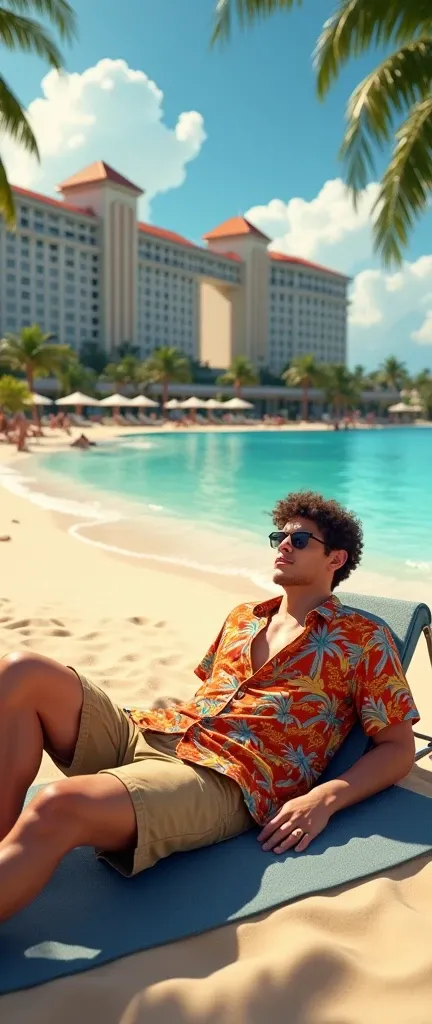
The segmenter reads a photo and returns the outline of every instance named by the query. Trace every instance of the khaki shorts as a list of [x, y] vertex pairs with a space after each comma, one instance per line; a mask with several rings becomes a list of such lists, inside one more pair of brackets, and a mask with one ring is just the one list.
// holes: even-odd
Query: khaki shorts
[[245, 805], [241, 789], [233, 780], [213, 770], [182, 761], [175, 752], [180, 736], [140, 731], [123, 709], [114, 704], [103, 691], [79, 674], [84, 694], [79, 733], [73, 759], [69, 767], [53, 758], [64, 775], [71, 776], [108, 772], [119, 778], [126, 788], [133, 802], [137, 824], [137, 841], [135, 849], [122, 852], [97, 851], [97, 854], [126, 876], [136, 874], [175, 852], [184, 851], [217, 843], [248, 830], [255, 824]]

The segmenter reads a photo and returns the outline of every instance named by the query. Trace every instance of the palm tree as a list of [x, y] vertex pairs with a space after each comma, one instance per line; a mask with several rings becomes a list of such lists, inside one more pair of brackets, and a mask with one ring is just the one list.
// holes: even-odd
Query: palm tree
[[346, 410], [355, 408], [358, 403], [360, 395], [360, 389], [353, 374], [342, 364], [327, 365], [323, 371], [322, 381], [326, 397], [334, 412], [335, 417], [338, 421]]
[[258, 376], [252, 364], [246, 356], [240, 355], [234, 357], [231, 363], [230, 368], [216, 379], [217, 384], [233, 386], [236, 398], [241, 396], [241, 391], [244, 386], [251, 386], [258, 381]]
[[90, 368], [83, 365], [74, 354], [67, 353], [65, 357], [61, 358], [56, 368], [55, 374], [60, 384], [62, 396], [76, 391], [80, 391], [90, 395], [95, 395], [97, 376], [96, 372]]
[[[374, 150], [393, 145], [390, 160], [383, 174], [375, 209], [376, 216], [374, 227], [375, 244], [385, 263], [400, 263], [414, 222], [427, 208], [432, 187], [432, 9], [430, 0], [339, 0], [336, 9], [324, 25], [315, 50], [318, 97], [324, 98], [348, 61], [359, 56], [377, 44], [392, 47], [393, 51], [356, 87], [348, 103], [345, 133], [340, 152], [346, 164], [348, 185], [355, 201], [375, 170]], [[251, 23], [278, 10], [299, 6], [303, 0], [217, 0], [213, 40], [229, 38], [233, 8], [241, 23]]]
[[170, 383], [185, 383], [191, 380], [191, 369], [189, 360], [176, 348], [171, 346], [164, 346], [154, 350], [148, 360], [143, 364], [141, 378], [148, 383], [160, 383], [162, 387], [162, 403], [164, 411], [167, 402]]
[[26, 383], [8, 375], [4, 375], [0, 377], [0, 408], [2, 408], [7, 412], [14, 413], [23, 411], [26, 405], [30, 404], [30, 394]]
[[120, 392], [121, 388], [129, 384], [137, 386], [141, 380], [141, 364], [134, 354], [127, 354], [117, 363], [109, 363], [105, 368], [102, 379], [113, 382], [115, 386], [116, 391]]
[[419, 394], [421, 403], [428, 419], [432, 419], [432, 376], [428, 379], [424, 379], [418, 387]]
[[381, 383], [388, 389], [395, 390], [400, 392], [409, 382], [409, 377], [405, 363], [399, 361], [393, 356], [389, 356], [382, 364], [379, 371], [379, 378]]
[[287, 387], [302, 387], [301, 419], [307, 422], [309, 410], [309, 390], [313, 387], [319, 387], [322, 380], [322, 367], [316, 361], [314, 355], [304, 355], [295, 357], [292, 364], [282, 375], [282, 379], [284, 380]]
[[[75, 36], [75, 15], [67, 0], [9, 0], [0, 7], [0, 45], [10, 50], [19, 50], [33, 54], [47, 62], [52, 68], [61, 69], [62, 59], [58, 48], [47, 29], [32, 17], [26, 15], [37, 15], [51, 23], [58, 33], [62, 41], [69, 41]], [[39, 154], [37, 141], [20, 101], [7, 85], [3, 78], [0, 78], [0, 117], [3, 131], [39, 159]], [[15, 224], [15, 209], [13, 195], [7, 177], [5, 166], [0, 158], [0, 210], [9, 224]]]
[[[35, 324], [31, 326], [23, 328], [19, 336], [13, 335], [8, 335], [0, 341], [0, 363], [25, 375], [29, 392], [34, 391], [34, 378], [56, 374], [60, 367], [68, 357], [73, 359], [73, 353], [69, 346], [50, 343], [55, 335], [49, 334], [44, 334], [39, 326]], [[36, 426], [39, 427], [39, 417], [37, 407], [33, 404], [33, 416]]]

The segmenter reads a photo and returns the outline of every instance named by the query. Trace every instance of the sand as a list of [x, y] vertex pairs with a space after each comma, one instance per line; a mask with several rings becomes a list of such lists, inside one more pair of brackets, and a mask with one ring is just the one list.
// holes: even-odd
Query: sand
[[[76, 1023], [99, 1019], [107, 1024], [187, 1024], [244, 1024], [280, 1019], [295, 1024], [369, 1024], [388, 1019], [397, 1024], [430, 1024], [432, 991], [430, 939], [432, 920], [432, 861], [425, 856], [374, 879], [302, 901], [251, 920], [143, 954], [27, 992], [0, 998], [0, 1018], [8, 1024]], [[125, 560], [78, 541], [69, 534], [70, 518], [56, 516], [1, 488], [0, 493], [0, 533], [12, 538], [0, 544], [0, 651], [33, 650], [78, 667], [106, 689], [115, 701], [146, 706], [188, 698], [197, 688], [193, 670], [230, 608], [237, 602], [263, 594], [256, 586], [232, 579], [228, 587], [218, 577]], [[424, 644], [417, 651], [408, 675], [427, 731], [432, 731], [432, 678]], [[358, 572], [351, 589], [422, 598], [432, 604], [432, 594], [426, 584], [408, 585]], [[416, 768], [411, 785], [432, 796], [432, 774]], [[8, 446], [0, 445], [0, 461], [24, 468], [26, 456], [16, 457]], [[39, 779], [52, 778], [56, 771], [45, 757]], [[59, 437], [51, 437], [36, 447], [57, 446]], [[108, 436], [95, 427], [92, 437]]]

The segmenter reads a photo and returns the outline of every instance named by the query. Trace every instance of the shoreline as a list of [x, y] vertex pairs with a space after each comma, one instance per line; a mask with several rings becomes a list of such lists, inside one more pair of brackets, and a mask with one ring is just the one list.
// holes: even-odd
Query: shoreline
[[[271, 569], [267, 547], [253, 530], [240, 531], [236, 526], [190, 519], [172, 510], [108, 490], [100, 491], [85, 483], [44, 468], [38, 456], [69, 451], [72, 440], [80, 434], [80, 428], [73, 428], [71, 436], [65, 437], [55, 432], [35, 442], [29, 452], [18, 454], [12, 448], [0, 445], [0, 492], [5, 489], [51, 514], [58, 526], [82, 544], [101, 550], [108, 556], [130, 564], [134, 562], [168, 573], [199, 579], [206, 578], [221, 589], [234, 592], [240, 587], [254, 587], [267, 596], [276, 593], [271, 581]], [[365, 560], [345, 588], [360, 593], [372, 592], [385, 596], [389, 594], [410, 600], [429, 600], [432, 594], [431, 562], [416, 560], [391, 561], [386, 555], [379, 561], [366, 551]], [[161, 430], [140, 428], [135, 434], [123, 427], [93, 426], [91, 435], [100, 448], [114, 441], [165, 433]], [[236, 432], [231, 426], [222, 432]], [[1, 479], [6, 472], [10, 479]], [[199, 426], [195, 432], [203, 432]]]

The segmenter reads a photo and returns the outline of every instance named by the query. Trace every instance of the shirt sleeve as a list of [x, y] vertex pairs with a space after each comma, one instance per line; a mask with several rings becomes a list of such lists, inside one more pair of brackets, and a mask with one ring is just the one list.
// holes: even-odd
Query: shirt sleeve
[[226, 620], [216, 638], [210, 646], [207, 652], [194, 671], [195, 673], [202, 682], [207, 682], [210, 678], [212, 674], [215, 661], [218, 650], [225, 628], [227, 620]]
[[359, 719], [366, 734], [372, 736], [388, 726], [398, 724], [404, 721], [418, 722], [420, 717], [402, 667], [397, 649], [390, 631], [385, 627], [377, 624], [364, 646], [362, 656], [357, 666], [354, 682], [354, 701]]

